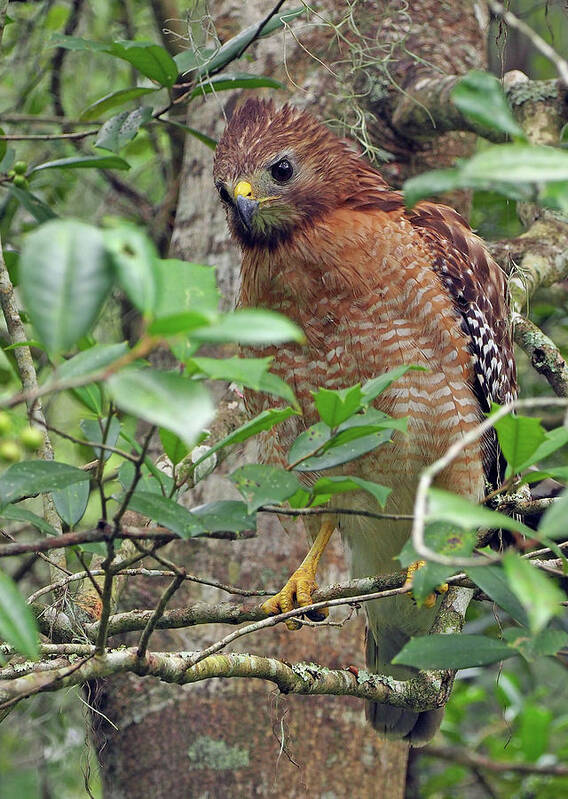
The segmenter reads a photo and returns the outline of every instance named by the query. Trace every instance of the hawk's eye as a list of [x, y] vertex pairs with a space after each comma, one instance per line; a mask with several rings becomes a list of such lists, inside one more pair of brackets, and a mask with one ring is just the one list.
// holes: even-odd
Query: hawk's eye
[[222, 184], [218, 186], [218, 190], [220, 197], [222, 201], [227, 203], [231, 203], [231, 197], [229, 193], [225, 187]]
[[293, 175], [294, 170], [292, 165], [288, 159], [283, 158], [271, 167], [271, 176], [277, 181], [282, 183], [288, 181]]

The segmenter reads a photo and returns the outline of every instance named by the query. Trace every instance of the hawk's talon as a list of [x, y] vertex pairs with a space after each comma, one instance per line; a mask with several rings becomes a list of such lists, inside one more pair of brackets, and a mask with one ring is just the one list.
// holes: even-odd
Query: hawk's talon
[[[295, 606], [304, 607], [312, 604], [312, 595], [317, 589], [315, 577], [319, 560], [333, 532], [335, 526], [333, 522], [325, 519], [310, 550], [301, 564], [278, 593], [263, 603], [261, 607], [268, 615], [275, 615], [291, 611]], [[308, 618], [313, 621], [321, 621], [326, 618], [329, 612], [327, 607], [307, 612]], [[293, 630], [299, 629], [302, 625], [299, 620], [292, 618], [285, 621], [287, 628]]]
[[[416, 602], [411, 590], [414, 576], [419, 569], [426, 565], [426, 561], [420, 560], [413, 563], [408, 566], [406, 579], [403, 587], [409, 590], [411, 599]], [[421, 605], [426, 608], [432, 608], [436, 605], [437, 597], [441, 594], [446, 593], [449, 589], [448, 583], [443, 583], [435, 588], [433, 592], [427, 595]]]
[[[270, 615], [275, 615], [288, 612], [297, 606], [302, 607], [312, 604], [312, 595], [317, 589], [317, 584], [315, 580], [315, 571], [308, 566], [302, 564], [291, 576], [282, 589], [275, 595], [262, 604], [261, 608]], [[328, 614], [328, 610], [326, 608], [308, 612], [307, 617], [314, 621], [322, 621]], [[286, 626], [291, 630], [299, 629], [302, 625], [299, 619], [286, 619]]]

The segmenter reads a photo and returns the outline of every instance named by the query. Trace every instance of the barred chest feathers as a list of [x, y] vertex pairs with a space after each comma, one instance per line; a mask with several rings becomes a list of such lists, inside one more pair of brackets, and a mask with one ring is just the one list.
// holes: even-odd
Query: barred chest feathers
[[[410, 371], [377, 400], [377, 408], [396, 417], [409, 416], [408, 435], [395, 434], [392, 445], [385, 445], [379, 452], [345, 465], [343, 471], [390, 485], [415, 481], [421, 469], [441, 455], [451, 443], [479, 422], [479, 405], [473, 392], [473, 357], [468, 347], [469, 340], [437, 273], [429, 265], [430, 258], [422, 250], [420, 239], [404, 221], [385, 214], [381, 226], [377, 226], [375, 215], [359, 214], [358, 227], [353, 226], [344, 251], [325, 252], [326, 226], [315, 251], [313, 243], [298, 236], [295, 253], [284, 258], [277, 251], [270, 253], [269, 262], [258, 262], [255, 251], [244, 254], [240, 305], [258, 305], [279, 311], [296, 321], [306, 334], [306, 345], [286, 344], [277, 348], [254, 349], [254, 355], [274, 355], [273, 371], [292, 386], [301, 405], [304, 417], [294, 417], [279, 427], [278, 434], [267, 434], [261, 444], [263, 460], [283, 463], [287, 449], [301, 431], [318, 420], [310, 392], [320, 387], [339, 389], [365, 381], [404, 363], [425, 366], [427, 371]], [[452, 470], [452, 489], [477, 498], [484, 488], [479, 444], [469, 447]], [[249, 393], [245, 399], [252, 414], [280, 403], [275, 398]], [[367, 256], [368, 270], [354, 274], [347, 265], [361, 262], [361, 251]], [[332, 240], [333, 219], [326, 224]], [[358, 250], [358, 259], [352, 257], [351, 249]]]

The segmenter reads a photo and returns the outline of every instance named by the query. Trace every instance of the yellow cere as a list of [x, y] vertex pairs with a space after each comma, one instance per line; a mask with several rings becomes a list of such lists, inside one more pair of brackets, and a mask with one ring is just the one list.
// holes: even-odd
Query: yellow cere
[[253, 199], [252, 186], [248, 181], [241, 180], [237, 184], [234, 191], [234, 195], [235, 199], [239, 196], [247, 197]]

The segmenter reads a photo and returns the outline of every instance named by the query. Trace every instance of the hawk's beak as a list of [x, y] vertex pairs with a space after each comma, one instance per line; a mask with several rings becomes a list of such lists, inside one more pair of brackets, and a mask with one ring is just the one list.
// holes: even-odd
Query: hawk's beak
[[234, 191], [235, 202], [239, 218], [244, 227], [250, 232], [252, 231], [252, 221], [255, 213], [260, 203], [254, 198], [251, 184], [246, 181], [239, 181]]

